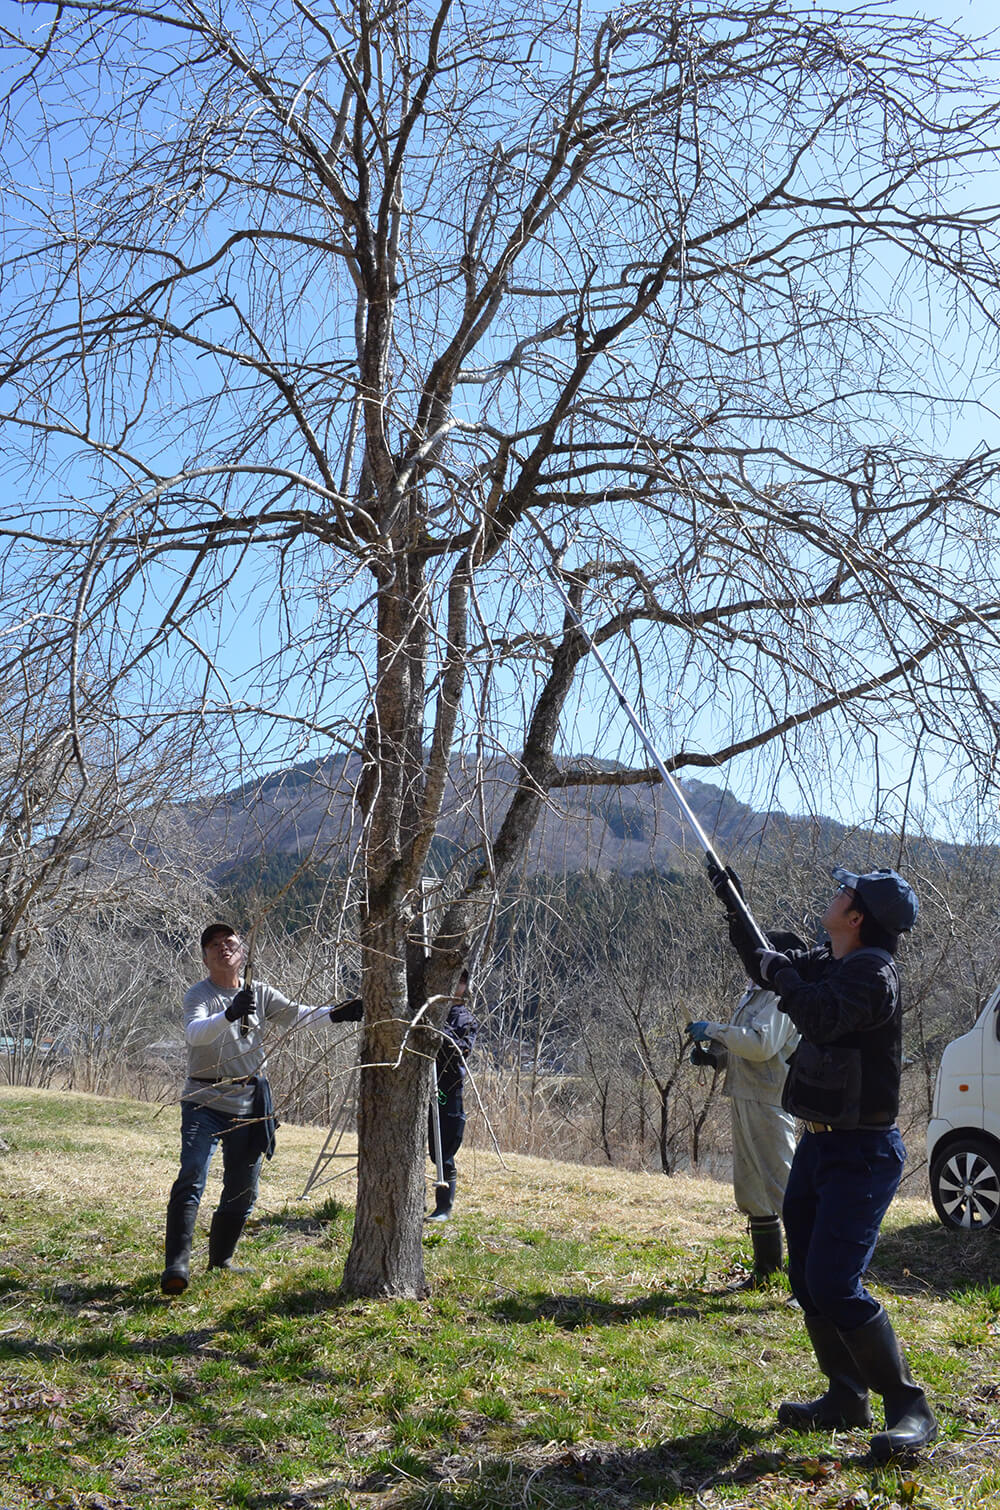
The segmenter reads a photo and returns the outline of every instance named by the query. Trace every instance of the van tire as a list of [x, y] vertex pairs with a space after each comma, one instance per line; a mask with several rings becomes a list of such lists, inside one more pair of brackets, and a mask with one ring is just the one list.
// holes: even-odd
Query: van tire
[[939, 1153], [935, 1153], [930, 1167], [930, 1187], [933, 1204], [942, 1223], [951, 1228], [970, 1230], [983, 1230], [996, 1226], [1000, 1229], [1000, 1152], [995, 1144], [987, 1138], [968, 1135], [950, 1143]]

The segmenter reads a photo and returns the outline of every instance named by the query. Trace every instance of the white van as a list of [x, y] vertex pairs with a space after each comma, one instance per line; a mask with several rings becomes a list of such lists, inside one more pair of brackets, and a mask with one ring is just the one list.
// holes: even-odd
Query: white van
[[1000, 1233], [1000, 989], [998, 985], [970, 1031], [950, 1043], [944, 1051], [937, 1074], [931, 1118], [926, 1135], [931, 1196], [938, 1215], [947, 1226], [976, 1230], [996, 1227]]

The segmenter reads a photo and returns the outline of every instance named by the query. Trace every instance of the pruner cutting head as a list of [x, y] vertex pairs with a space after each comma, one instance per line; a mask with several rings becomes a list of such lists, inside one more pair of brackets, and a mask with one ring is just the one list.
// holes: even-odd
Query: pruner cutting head
[[[251, 927], [247, 940], [244, 964], [244, 989], [253, 989], [253, 969], [257, 926], [256, 921]], [[240, 1037], [246, 1037], [249, 1033], [249, 1025], [247, 1017], [242, 1017], [240, 1021]]]
[[251, 928], [247, 941], [244, 965], [244, 986], [248, 988], [253, 985], [253, 969], [255, 950], [256, 923]]

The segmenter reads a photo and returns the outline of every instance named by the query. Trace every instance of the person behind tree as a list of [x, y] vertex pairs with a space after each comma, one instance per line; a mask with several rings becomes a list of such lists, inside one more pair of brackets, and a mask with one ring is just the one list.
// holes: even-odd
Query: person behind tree
[[[473, 1048], [478, 1031], [478, 1024], [467, 1004], [469, 972], [463, 969], [443, 1029], [445, 1040], [436, 1057], [437, 1100], [444, 1184], [437, 1187], [435, 1209], [426, 1219], [430, 1221], [447, 1221], [453, 1210], [457, 1183], [456, 1156], [462, 1143], [466, 1121], [463, 1098], [463, 1087], [466, 1074], [466, 1062]], [[435, 1159], [434, 1106], [429, 1112], [428, 1133], [430, 1158]]]
[[210, 1223], [208, 1269], [231, 1269], [237, 1242], [256, 1200], [262, 1160], [273, 1153], [273, 1108], [264, 1069], [266, 1032], [273, 1024], [286, 1029], [328, 1018], [333, 1022], [359, 1021], [363, 1015], [360, 998], [322, 1007], [299, 1006], [263, 981], [241, 987], [240, 975], [245, 956], [244, 944], [230, 924], [215, 922], [206, 927], [199, 941], [208, 976], [186, 992], [183, 1007], [188, 1071], [181, 1098], [181, 1163], [167, 1206], [164, 1269], [161, 1278], [162, 1293], [175, 1296], [187, 1289], [196, 1219], [215, 1147], [222, 1143], [223, 1185], [219, 1204]]
[[792, 1163], [783, 1205], [789, 1279], [827, 1389], [812, 1401], [786, 1401], [778, 1408], [778, 1422], [801, 1430], [860, 1427], [871, 1424], [870, 1391], [882, 1395], [886, 1428], [872, 1437], [871, 1454], [878, 1463], [919, 1448], [935, 1439], [938, 1427], [923, 1390], [915, 1383], [886, 1311], [863, 1285], [884, 1216], [901, 1178], [906, 1153], [896, 1124], [902, 1057], [902, 1009], [896, 956], [900, 935], [914, 927], [920, 904], [911, 886], [891, 868], [860, 874], [838, 867], [831, 872], [838, 886], [820, 918], [830, 942], [806, 952], [762, 949], [733, 900], [738, 877], [711, 866], [712, 883], [729, 911], [730, 937], [753, 979], [775, 991], [783, 1010], [803, 1035], [789, 1065], [782, 1105], [806, 1124]]
[[[750, 1285], [763, 1284], [783, 1266], [780, 1210], [795, 1149], [795, 1120], [780, 1106], [789, 1059], [800, 1035], [783, 1010], [775, 993], [751, 980], [740, 998], [728, 1025], [705, 1020], [688, 1024], [687, 1030], [696, 1043], [715, 1042], [726, 1048], [726, 1062], [722, 1091], [731, 1101], [734, 1197], [739, 1210], [747, 1217], [753, 1250], [753, 1274]], [[805, 950], [805, 943], [794, 933], [776, 932], [767, 934], [774, 950]]]

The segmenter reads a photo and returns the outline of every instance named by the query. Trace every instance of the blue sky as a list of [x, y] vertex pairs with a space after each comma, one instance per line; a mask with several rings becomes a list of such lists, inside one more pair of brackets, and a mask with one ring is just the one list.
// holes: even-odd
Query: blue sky
[[[729, 787], [736, 795], [760, 809], [779, 804], [791, 812], [813, 807], [859, 823], [881, 822], [891, 829], [906, 808], [910, 816], [947, 785], [949, 812], [929, 818], [936, 829], [961, 816], [941, 753], [928, 748], [917, 771], [889, 727], [852, 744], [846, 737], [840, 745], [821, 746], [814, 731], [806, 729], [795, 744], [740, 760], [717, 772], [690, 768], [688, 774]], [[280, 627], [270, 578], [248, 563], [216, 613], [203, 616], [201, 627], [207, 646], [217, 658], [221, 678], [209, 677], [214, 689], [226, 683], [238, 699], [250, 669], [277, 644]], [[938, 359], [951, 391], [970, 401], [963, 417], [953, 423], [949, 434], [935, 436], [939, 449], [956, 453], [974, 449], [987, 439], [997, 379], [980, 358], [974, 332], [939, 336]], [[594, 667], [588, 668], [563, 736], [563, 752], [589, 752], [645, 765], [646, 760]], [[723, 738], [725, 707], [702, 700], [702, 689], [693, 681], [675, 688], [650, 730], [664, 758], [673, 755], [681, 726], [688, 746], [711, 749]], [[986, 28], [994, 21], [990, 5], [957, 1], [951, 5], [914, 7], [969, 29]], [[262, 772], [277, 755], [272, 743], [247, 749], [245, 767], [233, 770], [231, 780]], [[132, 604], [137, 624], [166, 596], [166, 581], [148, 580], [146, 606], [140, 609], [137, 586]], [[324, 684], [324, 701], [336, 706], [338, 666], [333, 656], [312, 673]], [[322, 602], [309, 599], [304, 571], [294, 589], [308, 608], [296, 632], [305, 633], [310, 612], [324, 613]], [[305, 758], [330, 748], [328, 742], [304, 737], [300, 746], [289, 753]], [[297, 699], [276, 686], [270, 695], [278, 706], [284, 698], [294, 713]], [[521, 728], [516, 719], [511, 720], [511, 743], [516, 749]], [[553, 588], [551, 618], [555, 624], [562, 615]], [[518, 686], [512, 677], [507, 693], [517, 704]], [[358, 604], [365, 590], [360, 583], [350, 596]], [[972, 401], [987, 405], [988, 415], [974, 409]], [[536, 591], [544, 596], [548, 589], [542, 581]]]
[[[890, 834], [905, 820], [910, 827], [923, 826], [944, 838], [965, 837], [990, 815], [963, 798], [959, 763], [950, 761], [946, 751], [929, 744], [915, 756], [888, 721], [879, 731], [831, 741], [828, 732], [805, 728], [795, 741], [732, 761], [719, 770], [688, 768], [683, 774], [718, 784], [759, 810], [779, 806], [792, 813], [818, 809], [849, 823], [882, 828]], [[975, 329], [949, 330], [944, 312], [937, 312], [942, 326], [936, 338], [938, 361], [950, 392], [965, 403], [948, 417], [949, 429], [930, 437], [941, 451], [959, 456], [991, 443], [990, 426], [1000, 404], [996, 369], [984, 360]], [[565, 723], [562, 747], [566, 753], [590, 753], [644, 765], [646, 757], [595, 665], [589, 666]], [[251, 595], [238, 631], [225, 636], [225, 657], [236, 674], [244, 652], [266, 644], [273, 630], [266, 599]], [[995, 9], [981, 0], [956, 0], [952, 5], [915, 5], [912, 10], [955, 22], [966, 31], [987, 31], [996, 21]], [[685, 747], [711, 749], [724, 739], [725, 709], [704, 707], [684, 733]], [[675, 731], [663, 720], [648, 730], [664, 759], [674, 754]], [[695, 688], [677, 687], [673, 706], [678, 726], [687, 723]], [[554, 589], [542, 583], [538, 591], [551, 594], [553, 621], [562, 614]], [[936, 312], [927, 308], [915, 316], [933, 320]], [[517, 747], [519, 728], [514, 723], [510, 743]], [[247, 619], [252, 613], [256, 620], [250, 634]], [[509, 694], [517, 701], [517, 688], [512, 683]], [[303, 745], [303, 755], [313, 754], [312, 746]], [[1000, 201], [1000, 169], [996, 197]]]
[[[960, 759], [929, 743], [916, 754], [888, 722], [873, 735], [829, 743], [807, 728], [795, 744], [735, 759], [717, 771], [694, 769], [679, 773], [713, 783], [760, 810], [778, 807], [793, 814], [819, 810], [849, 824], [882, 828], [891, 838], [904, 821], [943, 839], [967, 839], [979, 832], [994, 838], [1000, 831], [997, 811], [980, 805]], [[1000, 422], [1000, 377], [993, 361], [984, 358], [975, 328], [958, 335], [954, 330], [937, 336], [938, 358], [952, 393], [965, 402], [948, 416], [948, 429], [935, 431], [932, 439], [942, 451], [958, 456], [995, 444]], [[644, 756], [614, 700], [604, 695], [599, 672], [591, 666], [566, 731], [566, 748], [644, 764]], [[994, 0], [953, 0], [949, 3], [908, 5], [903, 2], [886, 5], [893, 12], [927, 16], [955, 26], [967, 35], [987, 35], [1000, 27], [1000, 14]], [[689, 734], [687, 745], [714, 748], [721, 733], [706, 714]], [[669, 727], [648, 729], [664, 759], [673, 754]], [[998, 163], [993, 200], [1000, 203], [1000, 167]], [[984, 180], [978, 180], [975, 192], [984, 192]], [[945, 312], [937, 312], [944, 332]]]

